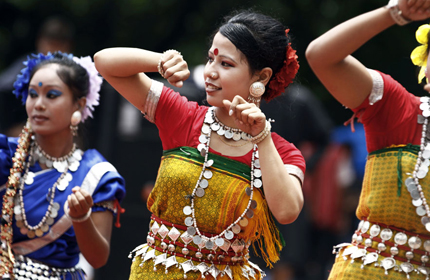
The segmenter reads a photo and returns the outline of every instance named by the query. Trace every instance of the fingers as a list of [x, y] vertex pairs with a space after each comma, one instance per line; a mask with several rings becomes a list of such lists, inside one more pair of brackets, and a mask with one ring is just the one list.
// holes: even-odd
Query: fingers
[[71, 216], [76, 218], [84, 216], [89, 210], [93, 205], [93, 201], [91, 195], [90, 197], [89, 193], [84, 190], [83, 190], [78, 187], [76, 187], [72, 189], [73, 193], [69, 195], [67, 200], [69, 205], [70, 213]]
[[399, 2], [399, 7], [402, 12], [402, 15], [408, 19], [413, 20], [422, 20], [428, 18], [430, 15], [430, 1], [428, 0], [404, 0]]
[[249, 103], [244, 100], [241, 96], [235, 96], [232, 101], [224, 100], [223, 103], [225, 107], [228, 111], [230, 116], [233, 116], [239, 128], [243, 131], [253, 134], [260, 132], [264, 127], [266, 118], [263, 112], [253, 103]]
[[424, 90], [430, 93], [430, 84], [426, 84], [424, 87]]
[[179, 53], [168, 53], [166, 57], [164, 57], [162, 63], [164, 71], [164, 78], [168, 80], [169, 83], [173, 85], [178, 87], [182, 87], [183, 83], [190, 75], [190, 71], [189, 71], [187, 63]]

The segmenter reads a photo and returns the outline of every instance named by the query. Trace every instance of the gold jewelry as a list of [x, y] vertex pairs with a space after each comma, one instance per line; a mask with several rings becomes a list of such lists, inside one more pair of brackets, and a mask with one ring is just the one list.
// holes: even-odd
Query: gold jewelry
[[225, 136], [218, 135], [218, 136], [223, 143], [229, 146], [234, 147], [241, 147], [247, 145], [245, 144], [249, 144], [252, 142], [246, 141], [245, 140], [241, 143], [238, 143], [234, 144], [235, 142], [230, 143], [223, 139], [224, 137]]
[[3, 197], [2, 216], [1, 233], [1, 237], [3, 244], [1, 247], [0, 264], [1, 262], [0, 270], [0, 274], [4, 279], [6, 275], [12, 276], [15, 260], [11, 247], [13, 236], [12, 223], [15, 205], [14, 204], [14, 198], [17, 192], [22, 173], [24, 169], [25, 163], [31, 143], [31, 138], [33, 134], [29, 121], [28, 120], [21, 133], [15, 155], [12, 160], [13, 164], [6, 186], [6, 191]]

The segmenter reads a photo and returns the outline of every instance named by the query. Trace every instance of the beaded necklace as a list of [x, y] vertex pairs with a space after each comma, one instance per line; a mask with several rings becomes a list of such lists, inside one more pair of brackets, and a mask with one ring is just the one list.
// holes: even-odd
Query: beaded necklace
[[[258, 149], [256, 144], [253, 148], [251, 167], [251, 182], [250, 187], [247, 187], [245, 191], [249, 198], [247, 206], [241, 215], [237, 219], [218, 235], [207, 238], [200, 232], [195, 215], [194, 201], [197, 197], [202, 198], [205, 194], [205, 190], [209, 185], [209, 180], [212, 178], [213, 174], [210, 168], [214, 163], [213, 159], [208, 159], [211, 136], [211, 132], [219, 131], [219, 128], [226, 127], [215, 118], [213, 106], [207, 110], [202, 128], [202, 133], [199, 138], [200, 143], [197, 148], [202, 156], [204, 156], [204, 161], [200, 175], [192, 192], [189, 196], [191, 205], [188, 205], [183, 208], [183, 213], [187, 216], [184, 221], [187, 228], [187, 233], [192, 238], [193, 242], [197, 245], [201, 244], [205, 239], [205, 247], [211, 251], [215, 246], [220, 247], [234, 238], [234, 235], [240, 233], [241, 229], [241, 225], [245, 227], [248, 223], [247, 218], [252, 218], [254, 215], [253, 209], [257, 208], [257, 202], [252, 199], [254, 187], [258, 188], [262, 188], [261, 172], [258, 157]], [[236, 131], [237, 134], [242, 135], [242, 131]]]
[[430, 116], [430, 110], [429, 97], [421, 97], [420, 100], [421, 101], [420, 108], [422, 111], [422, 115], [418, 115], [418, 123], [423, 125], [420, 148], [414, 170], [411, 177], [409, 177], [405, 180], [405, 184], [412, 198], [412, 203], [416, 208], [416, 213], [421, 217], [421, 223], [425, 226], [426, 230], [430, 232], [430, 208], [427, 202], [421, 185], [420, 184], [420, 180], [425, 178], [428, 172], [430, 164], [430, 135], [428, 130], [427, 132], [428, 124], [428, 119]]
[[[75, 171], [79, 167], [82, 156], [82, 151], [76, 147], [74, 143], [70, 152], [65, 156], [58, 158], [50, 156], [39, 146], [33, 135], [28, 160], [26, 163], [24, 174], [21, 180], [18, 194], [15, 198], [15, 205], [14, 210], [16, 221], [17, 219], [16, 225], [20, 228], [20, 232], [26, 235], [30, 238], [38, 237], [42, 236], [49, 231], [50, 226], [54, 224], [54, 219], [58, 216], [58, 212], [60, 208], [60, 204], [54, 201], [56, 190], [63, 191], [68, 187], [69, 183], [73, 179], [73, 175], [67, 171]], [[29, 171], [29, 167], [34, 164], [37, 160], [41, 163], [45, 164], [49, 167], [53, 167], [61, 174], [52, 187], [48, 190], [47, 199], [49, 203], [48, 207], [44, 215], [38, 224], [33, 226], [28, 223], [26, 215], [23, 192], [26, 184], [31, 185], [34, 181], [35, 174]]]

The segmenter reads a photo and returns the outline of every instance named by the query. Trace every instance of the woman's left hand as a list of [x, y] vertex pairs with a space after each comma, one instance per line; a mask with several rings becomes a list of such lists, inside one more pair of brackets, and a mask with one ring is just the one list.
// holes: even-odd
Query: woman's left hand
[[77, 186], [72, 189], [73, 193], [69, 195], [67, 199], [70, 211], [69, 213], [70, 217], [78, 219], [84, 217], [88, 212], [93, 205], [93, 200], [90, 194], [86, 191], [81, 189], [81, 188]]
[[266, 117], [264, 113], [253, 103], [248, 103], [245, 99], [238, 95], [236, 95], [231, 102], [228, 100], [223, 100], [223, 104], [228, 111], [230, 116], [235, 117], [235, 121], [239, 129], [253, 136], [257, 135], [264, 130], [266, 123]]

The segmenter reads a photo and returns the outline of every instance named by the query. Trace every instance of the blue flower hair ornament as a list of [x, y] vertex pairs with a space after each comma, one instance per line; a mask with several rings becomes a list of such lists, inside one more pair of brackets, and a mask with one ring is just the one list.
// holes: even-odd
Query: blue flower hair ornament
[[49, 52], [46, 56], [40, 52], [39, 54], [31, 54], [31, 56], [27, 56], [27, 61], [22, 62], [26, 67], [22, 69], [20, 74], [17, 75], [17, 80], [13, 83], [14, 88], [15, 88], [13, 92], [15, 96], [19, 99], [21, 99], [24, 105], [28, 96], [28, 91], [31, 73], [35, 66], [41, 62], [45, 60], [53, 59], [55, 57]]

